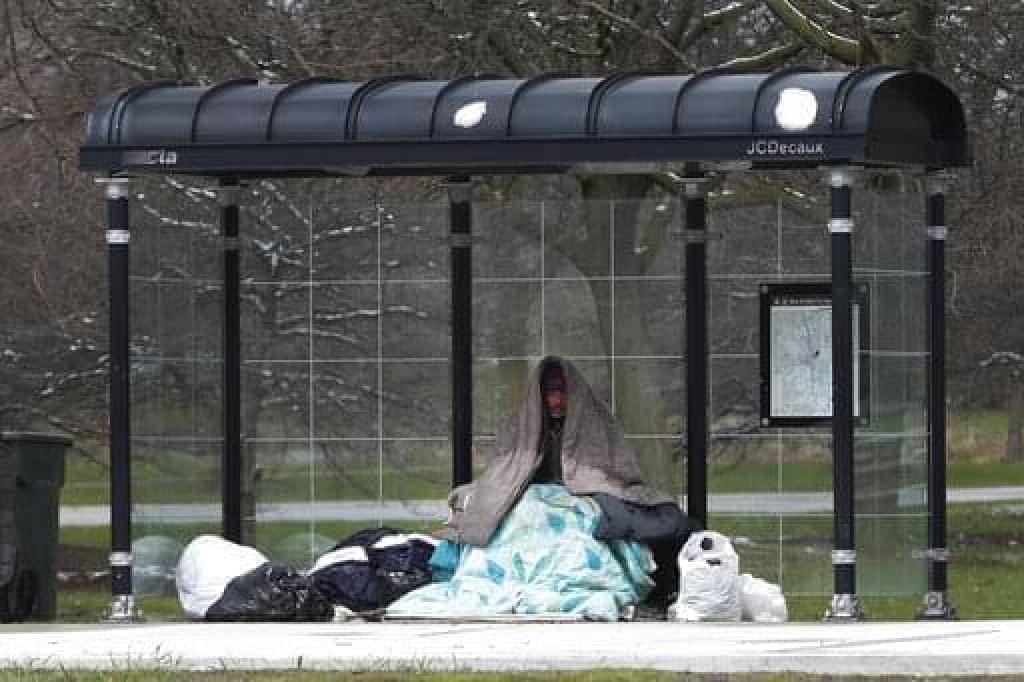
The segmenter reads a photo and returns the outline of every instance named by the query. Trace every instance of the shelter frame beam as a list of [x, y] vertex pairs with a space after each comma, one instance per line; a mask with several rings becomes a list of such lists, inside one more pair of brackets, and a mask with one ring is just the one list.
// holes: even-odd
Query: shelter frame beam
[[834, 167], [827, 170], [830, 192], [831, 216], [828, 224], [831, 246], [832, 439], [833, 465], [833, 544], [832, 557], [834, 584], [832, 601], [823, 619], [832, 622], [859, 621], [864, 619], [863, 609], [856, 594], [856, 558], [854, 482], [854, 417], [853, 328], [852, 233], [854, 224], [852, 210], [853, 167]]
[[708, 446], [709, 350], [708, 335], [706, 233], [707, 222], [706, 179], [696, 164], [688, 164], [685, 168], [687, 178], [683, 178], [685, 218], [685, 272], [686, 406], [687, 419], [686, 448], [687, 514], [703, 527], [707, 528], [707, 458]]
[[241, 186], [233, 180], [224, 180], [218, 189], [223, 257], [223, 319], [222, 348], [224, 361], [222, 378], [223, 388], [222, 513], [222, 536], [235, 543], [243, 543], [242, 518], [241, 352], [240, 319], [239, 210]]
[[957, 616], [948, 594], [947, 572], [949, 557], [947, 546], [946, 515], [947, 492], [946, 469], [945, 294], [945, 246], [947, 234], [945, 211], [945, 199], [949, 175], [945, 171], [938, 170], [928, 173], [926, 205], [928, 290], [927, 324], [929, 359], [927, 379], [928, 449], [928, 549], [926, 553], [928, 564], [928, 586], [918, 618], [934, 620], [955, 620]]
[[103, 178], [98, 181], [103, 184], [107, 211], [106, 239], [108, 255], [109, 321], [110, 479], [111, 509], [111, 548], [109, 559], [111, 574], [111, 602], [102, 619], [112, 623], [137, 622], [143, 617], [134, 600], [132, 580], [131, 525], [131, 467], [130, 390], [131, 367], [130, 348], [130, 268], [129, 253], [130, 231], [130, 180], [126, 178]]
[[450, 231], [451, 347], [452, 416], [451, 427], [452, 449], [452, 487], [471, 482], [473, 476], [472, 447], [473, 413], [472, 285], [472, 188], [470, 176], [449, 176], [448, 188]]

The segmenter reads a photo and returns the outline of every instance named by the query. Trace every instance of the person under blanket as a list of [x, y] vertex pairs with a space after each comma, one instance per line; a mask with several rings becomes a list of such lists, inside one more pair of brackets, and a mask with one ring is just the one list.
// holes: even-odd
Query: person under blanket
[[600, 508], [595, 534], [597, 541], [630, 540], [652, 545], [660, 566], [655, 576], [656, 609], [668, 604], [679, 583], [675, 576], [675, 554], [693, 528], [671, 497], [644, 483], [636, 454], [607, 408], [570, 361], [548, 356], [534, 369], [518, 408], [498, 431], [494, 460], [477, 480], [454, 489], [449, 497], [450, 516], [439, 536], [455, 544], [486, 547], [504, 518], [523, 496], [528, 487], [535, 484], [560, 484], [572, 495], [590, 497]]
[[405, 594], [386, 608], [387, 618], [449, 618], [472, 619], [514, 615], [553, 616], [613, 622], [629, 614], [653, 587], [651, 553], [643, 544], [628, 540], [599, 541], [593, 536], [602, 514], [593, 497], [572, 495], [563, 484], [531, 484], [505, 517], [485, 547], [441, 541], [431, 557], [430, 566], [435, 582]]

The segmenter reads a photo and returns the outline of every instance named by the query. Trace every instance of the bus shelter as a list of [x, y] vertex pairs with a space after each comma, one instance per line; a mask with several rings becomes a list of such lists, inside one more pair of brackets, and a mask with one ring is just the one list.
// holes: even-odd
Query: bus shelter
[[[334, 321], [315, 300], [315, 274], [343, 262], [370, 263], [377, 277], [335, 272], [326, 287], [356, 283], [377, 294], [348, 309], [371, 324], [377, 360], [363, 379], [350, 380], [378, 402], [372, 415], [333, 421], [337, 442], [373, 441], [385, 465], [384, 420], [388, 348], [396, 335], [422, 333], [415, 320], [442, 321], [414, 341], [434, 350], [434, 372], [403, 381], [451, 391], [420, 402], [447, 407], [443, 434], [432, 435], [451, 467], [445, 486], [471, 481], [483, 414], [495, 408], [480, 396], [480, 375], [510, 359], [493, 337], [521, 328], [540, 339], [525, 355], [574, 354], [547, 312], [575, 278], [550, 275], [556, 253], [543, 240], [587, 213], [581, 242], [604, 240], [609, 275], [589, 279], [592, 308], [611, 310], [598, 334], [605, 352], [587, 350], [591, 335], [576, 328], [577, 358], [615, 407], [643, 410], [644, 392], [623, 393], [615, 385], [635, 364], [671, 359], [681, 385], [656, 393], [659, 404], [672, 404], [664, 424], [658, 474], [680, 482], [689, 515], [716, 528], [708, 482], [715, 454], [741, 443], [769, 444], [774, 453], [817, 452], [829, 472], [825, 502], [774, 468], [774, 494], [728, 498], [756, 517], [767, 503], [823, 506], [830, 540], [831, 620], [857, 620], [864, 614], [858, 596], [858, 515], [881, 519], [873, 541], [885, 546], [907, 517], [922, 536], [905, 547], [927, 576], [922, 617], [948, 618], [945, 459], [944, 279], [945, 199], [951, 170], [970, 163], [962, 104], [951, 90], [930, 75], [885, 66], [844, 72], [791, 69], [773, 73], [619, 74], [605, 78], [546, 75], [522, 81], [481, 75], [446, 81], [397, 77], [357, 83], [314, 78], [285, 85], [244, 78], [210, 86], [152, 82], [99, 100], [90, 114], [80, 167], [101, 177], [108, 211], [112, 542], [112, 619], [129, 621], [137, 614], [132, 583], [132, 423], [140, 404], [131, 383], [144, 381], [147, 335], [140, 341], [129, 324], [130, 298], [164, 275], [133, 279], [128, 256], [133, 226], [169, 220], [145, 205], [138, 184], [155, 178], [173, 187], [206, 182], [205, 190], [182, 197], [213, 206], [217, 241], [203, 244], [218, 293], [216, 361], [205, 367], [217, 383], [199, 409], [217, 412], [218, 499], [224, 537], [242, 540], [247, 477], [255, 474], [242, 455], [255, 425], [243, 423], [248, 383], [242, 310], [258, 276], [244, 273], [239, 251], [276, 247], [247, 233], [254, 183], [316, 179], [336, 189], [309, 202], [334, 211], [322, 234], [310, 230], [306, 246], [306, 326], [300, 333], [309, 370], [299, 390], [312, 458], [318, 400], [345, 410], [345, 396], [319, 386], [329, 370], [315, 368], [316, 344], [329, 337], [344, 344], [344, 333], [315, 333], [313, 323]], [[477, 201], [473, 183], [491, 176], [546, 174], [609, 177], [657, 175], [674, 183], [676, 203], [656, 202], [521, 204], [500, 208]], [[418, 211], [402, 257], [415, 262], [416, 277], [388, 281], [383, 270], [406, 266], [383, 253], [382, 235], [399, 239], [401, 217], [382, 208], [341, 220], [334, 205], [350, 178], [436, 176], [446, 181], [447, 201], [439, 208]], [[660, 303], [630, 294], [630, 272], [624, 272], [614, 225], [620, 213], [635, 222], [662, 225], [677, 266], [658, 289]], [[828, 192], [781, 188], [786, 200], [734, 205], [716, 183], [724, 174], [817, 173]], [[539, 276], [479, 271], [480, 250], [517, 247], [510, 223], [535, 225]], [[516, 286], [537, 279], [539, 322], [499, 302], [489, 315], [514, 329], [505, 333], [480, 325], [480, 299], [493, 284]], [[617, 311], [649, 307], [668, 311], [648, 334], [661, 339], [660, 354], [625, 353], [630, 325]], [[430, 316], [414, 306], [386, 305], [387, 287], [428, 283], [448, 308]], [[324, 234], [357, 234], [368, 225], [377, 232], [362, 261], [327, 247]], [[911, 460], [920, 480], [879, 494], [858, 495], [859, 481], [902, 476], [895, 460]], [[270, 186], [264, 208], [306, 217]], [[427, 246], [414, 242], [427, 223], [447, 233]], [[282, 383], [270, 358], [253, 375]], [[651, 246], [633, 232], [629, 254], [639, 254]], [[386, 313], [413, 321], [385, 328]], [[724, 209], [709, 211], [709, 190]], [[646, 376], [672, 379], [647, 365]]]

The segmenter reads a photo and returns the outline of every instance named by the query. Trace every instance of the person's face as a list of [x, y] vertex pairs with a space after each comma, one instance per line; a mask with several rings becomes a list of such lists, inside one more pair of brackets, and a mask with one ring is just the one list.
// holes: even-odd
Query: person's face
[[564, 414], [566, 404], [565, 381], [563, 376], [554, 376], [545, 380], [543, 387], [544, 401], [549, 413], [556, 417]]

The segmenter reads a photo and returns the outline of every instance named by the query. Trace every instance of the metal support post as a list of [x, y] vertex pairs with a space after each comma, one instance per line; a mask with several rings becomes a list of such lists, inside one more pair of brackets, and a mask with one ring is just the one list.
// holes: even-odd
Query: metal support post
[[131, 526], [130, 365], [129, 290], [130, 286], [129, 258], [130, 220], [130, 181], [125, 178], [101, 179], [105, 187], [108, 223], [106, 238], [108, 249], [109, 322], [110, 366], [109, 374], [111, 539], [110, 563], [112, 598], [104, 619], [110, 622], [134, 622], [140, 620], [142, 616], [134, 601], [132, 581]]
[[831, 419], [833, 444], [833, 543], [832, 560], [834, 576], [834, 590], [830, 608], [825, 612], [824, 620], [834, 622], [861, 621], [864, 617], [863, 609], [856, 595], [856, 569], [854, 489], [853, 393], [852, 282], [852, 168], [829, 168], [831, 216], [828, 226], [831, 244], [831, 277], [832, 309], [831, 313], [833, 414]]
[[472, 451], [473, 407], [472, 299], [472, 188], [469, 176], [455, 176], [448, 179], [448, 188], [450, 211], [450, 263], [451, 311], [452, 445], [453, 449], [452, 480], [453, 487], [470, 482], [473, 477]]
[[699, 173], [699, 169], [687, 167], [687, 175], [692, 177], [684, 178], [686, 243], [685, 248], [685, 275], [687, 454], [687, 514], [707, 528], [707, 463], [708, 439], [709, 355], [707, 310], [706, 217], [706, 202], [705, 177]]
[[923, 605], [918, 614], [920, 619], [952, 620], [958, 618], [948, 596], [947, 573], [949, 554], [946, 544], [946, 464], [945, 314], [944, 299], [946, 222], [945, 217], [945, 199], [947, 175], [940, 171], [929, 173], [926, 210], [927, 226], [927, 257], [929, 277], [928, 324], [929, 363], [927, 376], [929, 433], [928, 450], [928, 501], [929, 513], [927, 558], [928, 562], [928, 586]]
[[222, 395], [224, 436], [222, 459], [222, 536], [235, 543], [242, 543], [242, 470], [241, 447], [241, 376], [239, 272], [239, 205], [242, 188], [234, 183], [224, 182], [218, 190], [223, 252], [223, 356]]

